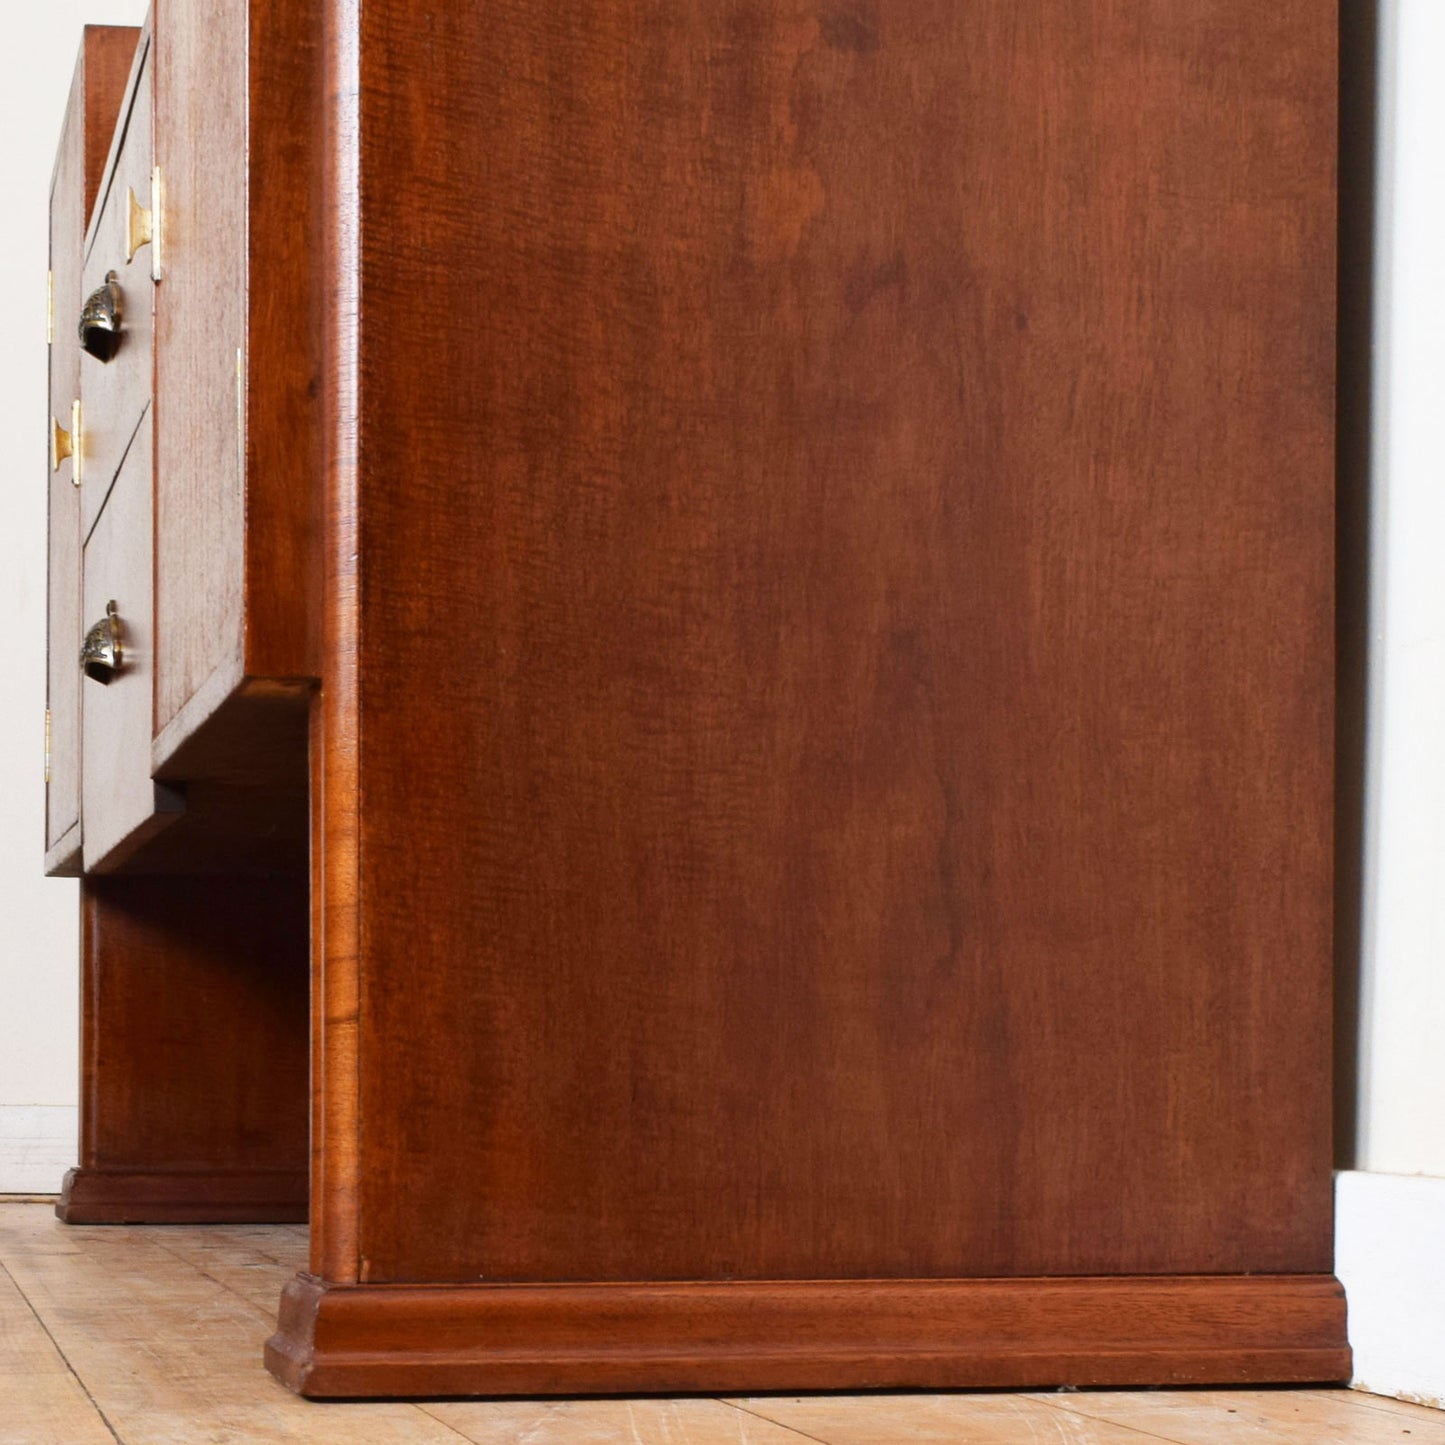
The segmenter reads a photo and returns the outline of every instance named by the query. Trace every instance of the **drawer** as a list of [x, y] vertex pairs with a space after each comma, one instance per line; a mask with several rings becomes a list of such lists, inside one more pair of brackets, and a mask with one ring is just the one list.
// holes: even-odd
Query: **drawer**
[[[153, 96], [151, 48], [147, 37], [139, 49], [99, 209], [88, 236], [81, 292], [83, 305], [92, 297], [106, 298], [102, 309], [116, 318], [114, 331], [98, 325], [92, 328], [93, 348], [81, 347], [80, 380], [84, 435], [81, 491], [82, 535], [89, 535], [153, 392], [153, 369], [155, 241], [150, 238], [153, 214]], [[56, 323], [68, 325], [79, 340], [82, 318], [79, 312]]]
[[[150, 412], [146, 412], [83, 551], [83, 618], [87, 628], [86, 651], [92, 655], [82, 677], [82, 801], [84, 869], [107, 872], [175, 817], [184, 805], [176, 790], [153, 782], [151, 767], [153, 704], [153, 444]], [[111, 632], [114, 649], [108, 658], [101, 646], [105, 632]]]

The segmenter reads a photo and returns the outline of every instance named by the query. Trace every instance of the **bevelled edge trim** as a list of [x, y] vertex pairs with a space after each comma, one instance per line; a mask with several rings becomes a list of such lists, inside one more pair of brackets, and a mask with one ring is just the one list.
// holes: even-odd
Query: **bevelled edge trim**
[[55, 1215], [66, 1224], [305, 1223], [308, 1215], [308, 1171], [226, 1170], [127, 1170], [83, 1167], [67, 1171]]
[[293, 1391], [311, 1397], [739, 1392], [903, 1388], [1011, 1388], [1336, 1382], [1350, 1376], [1343, 1288], [1329, 1275], [1079, 1277], [1042, 1279], [513, 1285], [329, 1285], [303, 1273], [283, 1291], [278, 1329], [265, 1348], [266, 1367]]

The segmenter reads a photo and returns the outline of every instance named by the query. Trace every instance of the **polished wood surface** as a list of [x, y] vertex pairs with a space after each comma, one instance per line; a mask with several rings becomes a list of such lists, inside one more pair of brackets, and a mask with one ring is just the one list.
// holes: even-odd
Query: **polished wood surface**
[[[87, 26], [80, 48], [51, 189], [50, 254], [54, 324], [49, 353], [50, 417], [70, 429], [72, 403], [79, 397], [80, 350], [76, 328], [83, 300], [81, 274], [87, 220], [98, 193], [111, 137], [115, 129], [140, 31], [132, 28]], [[49, 530], [47, 705], [50, 715], [49, 772], [46, 803], [46, 872], [76, 872], [81, 865], [80, 800], [80, 676], [77, 659], [82, 634], [80, 497], [73, 483], [73, 459], [49, 473]]]
[[315, 68], [318, 25], [311, 0], [217, 0], [202, 6], [161, 2], [157, 9], [157, 157], [166, 189], [165, 275], [157, 299], [157, 384], [158, 632], [162, 640], [157, 680], [155, 765], [165, 768], [198, 729], [257, 689], [250, 679], [307, 679], [314, 676], [316, 477], [320, 443], [311, 296], [317, 273], [311, 262], [317, 132]]
[[142, 31], [139, 27], [85, 25], [80, 55], [77, 65], [77, 79], [83, 74], [86, 97], [83, 114], [83, 204], [80, 218], [81, 236], [86, 235], [104, 184], [112, 146], [116, 135]]
[[355, 826], [325, 858], [321, 1171], [340, 1171], [318, 1214], [320, 1269], [371, 1282], [665, 1280], [1323, 1272], [1331, 1268], [1329, 1078], [1334, 10], [1313, 0], [1155, 13], [1117, 5], [961, 7], [938, 0], [815, 15], [761, 0], [729, 8], [602, 3], [561, 25], [547, 6], [453, 11], [423, 32], [400, 0], [332, 5], [331, 344], [355, 331], [359, 373], [332, 378], [330, 607], [326, 808]]
[[90, 878], [82, 887], [82, 1129], [79, 1169], [71, 1174], [58, 1212], [71, 1223], [102, 1223], [140, 1219], [155, 1223], [306, 1218], [307, 1084], [306, 888], [288, 878]]
[[267, 1346], [267, 1366], [291, 1388], [311, 1396], [598, 1393], [748, 1389], [945, 1388], [1040, 1384], [1220, 1383], [1344, 1379], [1349, 1373], [1343, 1290], [1331, 1276], [1290, 1276], [943, 1281], [767, 1282], [526, 1286], [335, 1286], [301, 1278], [286, 1288], [278, 1331]]
[[317, 693], [311, 719], [312, 873], [312, 1048], [311, 1269], [330, 1283], [357, 1282], [361, 1276], [360, 999], [363, 940], [359, 893], [362, 819], [359, 690], [361, 675], [358, 430], [360, 404], [361, 212], [357, 3], [325, 5], [322, 60], [326, 125], [321, 161], [320, 339], [322, 362], [322, 688]]
[[894, 1445], [914, 1441], [968, 1442], [972, 1445], [1124, 1445], [1150, 1441], [1247, 1442], [1251, 1445], [1445, 1445], [1445, 1414], [1344, 1390], [1081, 1392], [1028, 1395], [985, 1393], [529, 1400], [336, 1403], [321, 1408], [289, 1395], [259, 1370], [238, 1369], [235, 1361], [253, 1359], [273, 1321], [276, 1291], [306, 1257], [305, 1230], [281, 1227], [64, 1229], [41, 1206], [0, 1204], [0, 1435], [10, 1445], [88, 1445], [92, 1439], [138, 1445], [193, 1445], [207, 1439], [370, 1445], [527, 1442], [536, 1445], [796, 1445], [803, 1437], [828, 1445]]

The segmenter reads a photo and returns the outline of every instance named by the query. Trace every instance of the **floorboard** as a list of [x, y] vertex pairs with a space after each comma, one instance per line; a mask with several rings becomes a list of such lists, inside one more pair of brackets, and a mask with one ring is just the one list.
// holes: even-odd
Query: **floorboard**
[[773, 1445], [907, 1445], [911, 1442], [965, 1442], [976, 1445], [1322, 1445], [1445, 1445], [1445, 1413], [1343, 1390], [1120, 1391], [1012, 1394], [760, 1396], [731, 1399], [398, 1402], [318, 1405], [293, 1397], [266, 1374], [259, 1361], [282, 1285], [306, 1260], [306, 1231], [294, 1226], [68, 1228], [57, 1223], [47, 1202], [0, 1202], [0, 1445], [364, 1445]]

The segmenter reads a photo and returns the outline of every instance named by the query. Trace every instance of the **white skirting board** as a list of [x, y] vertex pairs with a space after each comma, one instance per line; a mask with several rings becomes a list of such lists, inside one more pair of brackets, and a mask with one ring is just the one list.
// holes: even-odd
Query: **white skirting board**
[[0, 1193], [47, 1194], [58, 1193], [66, 1170], [76, 1164], [78, 1132], [78, 1109], [74, 1106], [24, 1106], [0, 1105]]
[[1349, 1340], [1354, 1352], [1355, 1388], [1445, 1408], [1445, 1178], [1349, 1171], [1336, 1176], [1336, 1271], [1346, 1290]]

